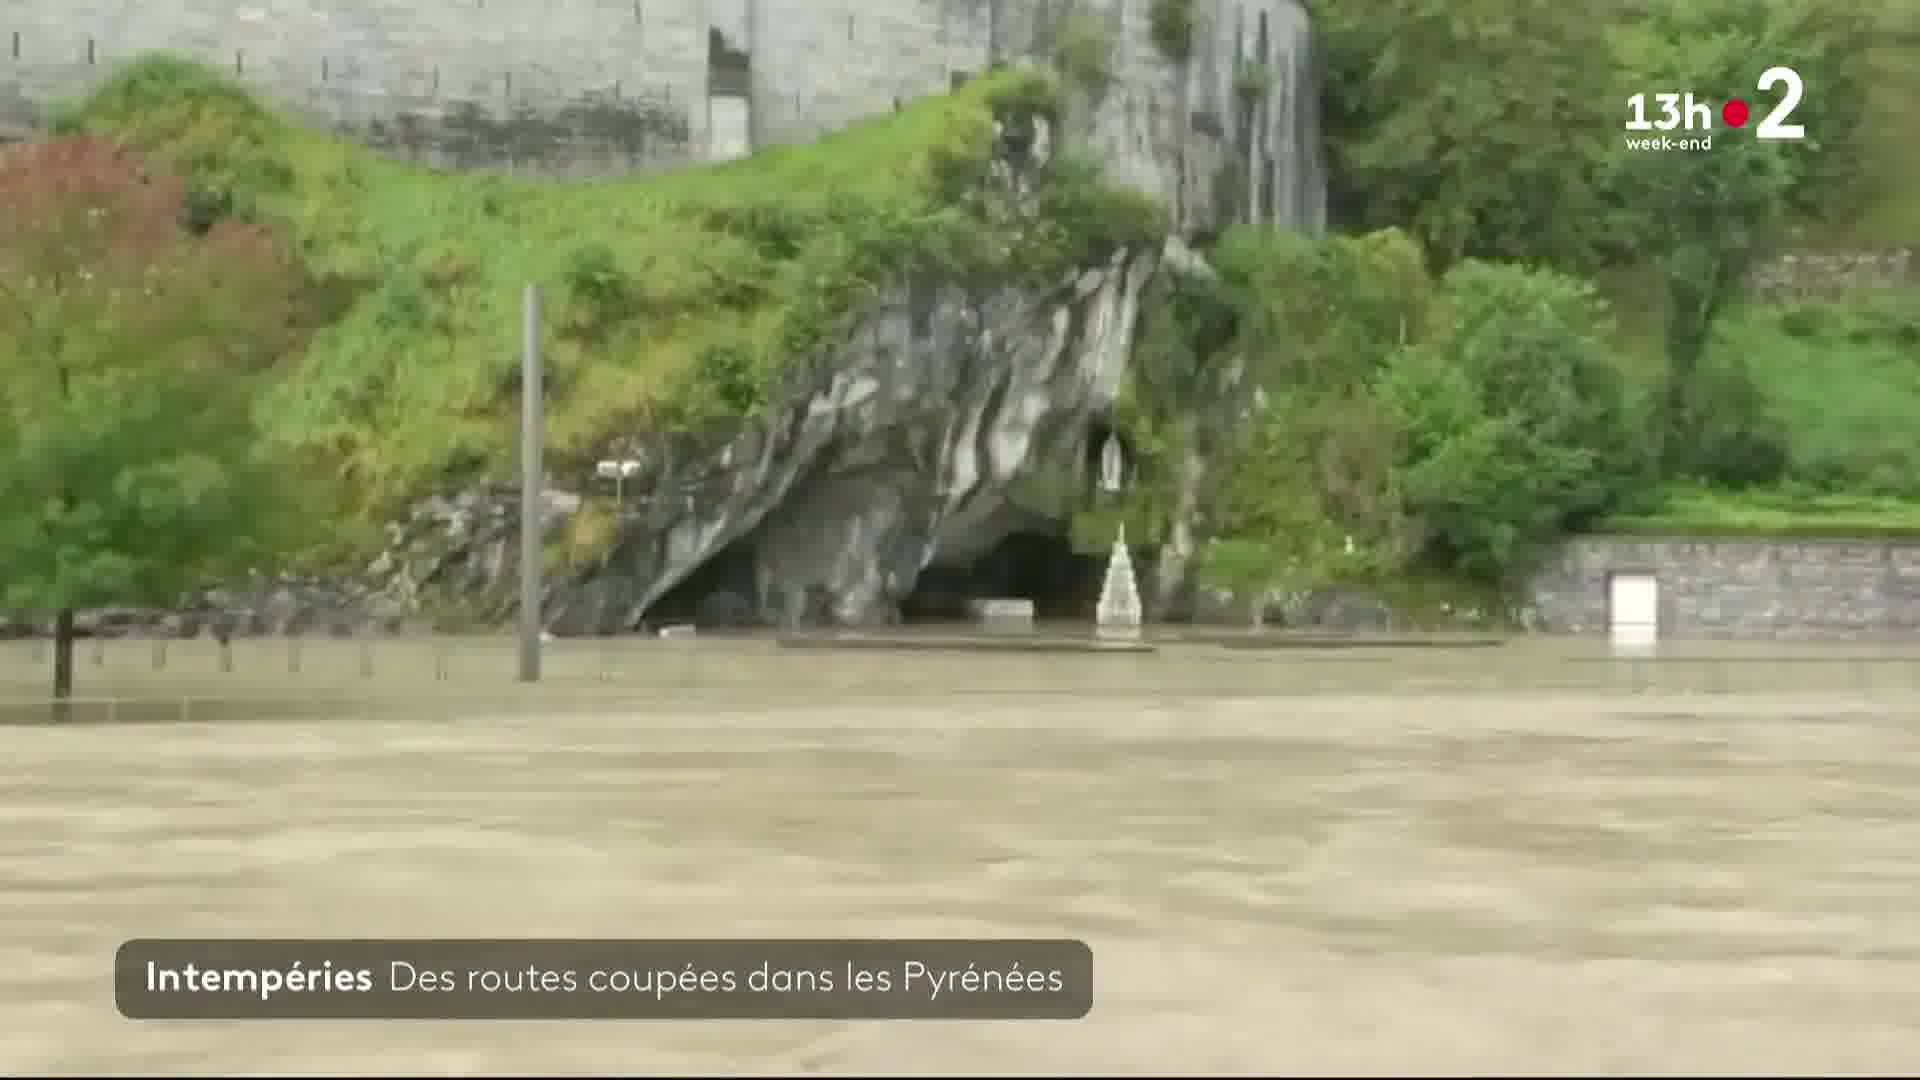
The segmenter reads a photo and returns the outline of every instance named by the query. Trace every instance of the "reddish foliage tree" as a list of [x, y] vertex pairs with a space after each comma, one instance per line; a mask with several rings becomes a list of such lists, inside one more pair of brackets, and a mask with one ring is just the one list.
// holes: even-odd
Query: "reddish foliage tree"
[[255, 562], [272, 549], [267, 529], [278, 483], [254, 420], [255, 397], [272, 365], [292, 346], [293, 267], [267, 232], [235, 221], [220, 222], [201, 236], [185, 222], [185, 189], [178, 179], [150, 169], [109, 141], [80, 136], [28, 144], [0, 153], [0, 564], [7, 567], [0, 607], [56, 612], [55, 698], [71, 693], [74, 608], [130, 602], [170, 603], [204, 576]]
[[186, 226], [186, 190], [180, 179], [149, 168], [111, 142], [92, 137], [73, 137], [19, 145], [0, 155], [0, 303], [31, 335], [17, 344], [57, 365], [67, 360], [63, 344], [73, 335], [180, 343], [182, 335], [208, 346], [209, 359], [240, 360], [276, 356], [287, 345], [292, 313], [291, 267], [267, 231], [232, 220], [219, 222], [202, 238]]

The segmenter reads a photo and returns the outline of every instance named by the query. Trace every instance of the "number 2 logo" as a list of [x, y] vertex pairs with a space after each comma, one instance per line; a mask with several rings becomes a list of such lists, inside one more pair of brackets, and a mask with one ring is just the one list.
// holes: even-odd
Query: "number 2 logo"
[[1785, 123], [1801, 102], [1804, 92], [1804, 84], [1799, 74], [1792, 68], [1782, 66], [1770, 68], [1761, 75], [1758, 85], [1759, 91], [1766, 92], [1784, 83], [1786, 93], [1755, 129], [1755, 137], [1767, 140], [1798, 140], [1805, 137], [1804, 125]]

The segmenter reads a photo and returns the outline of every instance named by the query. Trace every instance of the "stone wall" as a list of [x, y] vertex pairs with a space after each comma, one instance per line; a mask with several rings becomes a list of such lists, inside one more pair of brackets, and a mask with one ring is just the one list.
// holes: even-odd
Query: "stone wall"
[[701, 0], [167, 0], [138, 4], [109, 0], [11, 0], [0, 8], [0, 128], [32, 128], [51, 101], [78, 96], [117, 64], [150, 49], [176, 52], [227, 70], [281, 104], [407, 157], [452, 166], [536, 166], [580, 173], [649, 166], [684, 160], [705, 138], [706, 33]]
[[[147, 0], [0, 0], [0, 141], [24, 136], [43, 123], [50, 102], [80, 96], [118, 64], [153, 49], [186, 55], [233, 73], [274, 101], [398, 156], [442, 166], [585, 175], [660, 169], [812, 138], [952, 86], [1001, 61], [1050, 54], [1053, 34], [1069, 11], [1091, 17], [1106, 29], [1111, 77], [1078, 125], [1118, 177], [1166, 201], [1189, 232], [1218, 222], [1223, 212], [1317, 229], [1324, 220], [1324, 172], [1318, 135], [1318, 75], [1302, 0], [1199, 0], [1192, 61], [1176, 66], [1151, 41], [1148, 0]], [[1250, 108], [1234, 91], [1236, 68], [1257, 62], [1276, 77]]]
[[1787, 253], [1762, 263], [1749, 275], [1749, 285], [1757, 294], [1771, 300], [1786, 302], [1834, 298], [1854, 293], [1920, 286], [1911, 248], [1890, 250], [1835, 253]]
[[1662, 636], [1673, 637], [1803, 638], [1856, 639], [1920, 636], [1920, 542], [1715, 540], [1587, 537], [1572, 541], [1528, 586], [1540, 629], [1561, 632], [1602, 632], [1608, 625], [1608, 580], [1614, 573], [1653, 573], [1660, 583]]

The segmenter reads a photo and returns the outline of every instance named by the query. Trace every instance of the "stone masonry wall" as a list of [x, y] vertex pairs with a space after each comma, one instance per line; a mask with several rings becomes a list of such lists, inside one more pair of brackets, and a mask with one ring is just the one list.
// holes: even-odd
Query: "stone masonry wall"
[[229, 71], [283, 105], [399, 156], [450, 167], [496, 167], [582, 175], [661, 168], [738, 153], [710, 140], [710, 93], [729, 97], [749, 91], [709, 77], [714, 46], [748, 54], [754, 146], [800, 141], [952, 85], [955, 75], [978, 73], [988, 65], [990, 17], [1000, 0], [237, 0], [0, 0], [0, 140], [23, 137], [42, 123], [48, 103], [79, 96], [119, 63], [151, 49], [180, 53]]
[[1756, 267], [1749, 276], [1749, 285], [1759, 295], [1769, 300], [1788, 302], [1828, 299], [1854, 293], [1920, 286], [1920, 276], [1910, 249], [1833, 253], [1801, 252], [1783, 254]]
[[[1148, 0], [0, 0], [0, 141], [24, 137], [43, 124], [49, 103], [82, 95], [117, 65], [143, 52], [164, 49], [228, 70], [273, 101], [397, 156], [440, 166], [581, 175], [657, 170], [812, 138], [952, 86], [999, 62], [1050, 54], [1056, 32], [1070, 12], [1095, 19], [1105, 30], [1111, 79], [1079, 126], [1116, 177], [1166, 202], [1184, 232], [1203, 231], [1230, 216], [1320, 229], [1324, 221], [1324, 168], [1318, 133], [1318, 71], [1302, 0], [1197, 0], [1192, 62], [1176, 67], [1151, 41]], [[1245, 108], [1234, 91], [1238, 66], [1258, 62], [1277, 76], [1257, 103]]]
[[706, 27], [700, 0], [154, 0], [0, 0], [0, 134], [21, 135], [41, 122], [48, 102], [80, 95], [116, 64], [156, 48], [183, 54], [232, 72], [276, 101], [402, 156], [450, 166], [537, 166], [547, 171], [592, 172], [662, 165], [686, 159], [705, 136]]
[[1562, 632], [1601, 632], [1607, 628], [1609, 579], [1613, 573], [1654, 573], [1660, 585], [1662, 636], [1805, 639], [1862, 639], [1920, 636], [1920, 543], [1856, 541], [1759, 541], [1588, 537], [1572, 541], [1528, 585], [1540, 629]]
[[748, 0], [746, 44], [751, 54], [755, 146], [766, 146], [805, 141], [916, 98], [949, 90], [956, 78], [980, 73], [988, 67], [994, 3], [989, 0], [842, 0], [833, 4], [814, 0]]

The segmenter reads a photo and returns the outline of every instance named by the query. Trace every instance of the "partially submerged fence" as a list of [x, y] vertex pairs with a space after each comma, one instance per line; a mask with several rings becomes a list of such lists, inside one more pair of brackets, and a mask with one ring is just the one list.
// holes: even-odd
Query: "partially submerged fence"
[[[430, 718], [514, 711], [672, 707], [712, 699], [752, 708], [864, 702], [959, 700], [993, 694], [1101, 698], [1283, 697], [1302, 694], [1405, 695], [1414, 709], [1422, 695], [1463, 693], [1910, 694], [1920, 702], [1920, 646], [1671, 646], [1655, 657], [1611, 657], [1603, 643], [1523, 640], [1499, 648], [1349, 648], [1333, 643], [1233, 649], [1203, 642], [1169, 643], [1150, 653], [974, 651], [964, 641], [947, 648], [790, 648], [769, 638], [565, 639], [548, 645], [540, 684], [516, 683], [515, 645], [511, 638], [368, 638], [253, 638], [232, 640], [94, 639], [77, 643], [74, 696], [58, 712], [66, 720], [126, 723], [346, 717]], [[0, 723], [45, 722], [56, 714], [48, 695], [53, 652], [46, 641], [0, 641]]]

